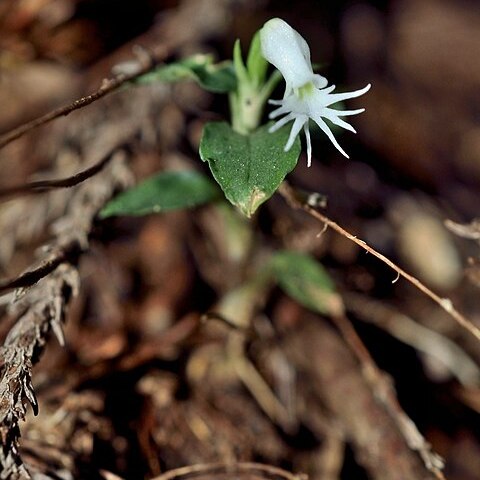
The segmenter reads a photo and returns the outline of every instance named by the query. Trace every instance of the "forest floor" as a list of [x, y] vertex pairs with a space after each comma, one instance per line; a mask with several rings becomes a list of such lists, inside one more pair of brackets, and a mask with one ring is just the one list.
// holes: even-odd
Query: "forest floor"
[[[480, 326], [479, 215], [480, 190], [480, 9], [476, 1], [416, 0], [346, 2], [222, 0], [3, 0], [0, 4], [0, 208], [0, 479], [204, 479], [417, 480], [421, 479], [480, 480], [480, 341], [458, 321]], [[338, 137], [351, 156], [345, 160], [320, 133], [313, 135], [314, 159], [309, 169], [303, 155], [285, 185], [250, 220], [218, 204], [156, 215], [99, 219], [98, 212], [117, 193], [161, 170], [189, 169], [209, 173], [197, 154], [204, 123], [228, 118], [228, 102], [190, 82], [133, 86], [124, 80], [132, 64], [149, 71], [151, 61], [171, 61], [199, 52], [211, 52], [220, 60], [230, 58], [236, 37], [245, 46], [267, 19], [278, 16], [288, 21], [309, 40], [313, 57], [330, 81], [349, 91], [372, 82], [372, 89], [357, 103], [367, 111], [352, 120], [358, 134]], [[323, 315], [307, 310], [276, 287], [258, 289], [249, 281], [261, 260], [281, 248], [307, 253], [323, 264], [336, 286], [337, 315]], [[376, 256], [364, 251], [359, 238], [439, 295], [437, 303]], [[309, 207], [296, 200], [298, 192], [319, 193], [326, 204]], [[37, 126], [26, 122], [66, 106]], [[339, 235], [336, 223], [352, 234]]]

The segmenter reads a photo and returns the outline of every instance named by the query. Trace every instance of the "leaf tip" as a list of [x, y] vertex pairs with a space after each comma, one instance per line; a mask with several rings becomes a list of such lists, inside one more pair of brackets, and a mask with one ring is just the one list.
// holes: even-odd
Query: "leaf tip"
[[252, 189], [252, 190], [249, 196], [246, 201], [238, 204], [241, 211], [250, 219], [256, 211], [263, 202], [268, 198], [265, 192], [256, 187]]

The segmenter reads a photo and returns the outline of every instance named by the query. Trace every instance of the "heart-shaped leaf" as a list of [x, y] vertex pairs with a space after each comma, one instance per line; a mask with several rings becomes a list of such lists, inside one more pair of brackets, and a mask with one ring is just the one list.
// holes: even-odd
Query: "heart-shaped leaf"
[[236, 206], [246, 215], [250, 217], [262, 203], [271, 197], [285, 177], [296, 165], [301, 149], [298, 136], [289, 152], [285, 152], [284, 148], [291, 128], [287, 126], [273, 133], [268, 132], [269, 125], [264, 125], [248, 135], [242, 135], [232, 129], [227, 122], [212, 122], [205, 125], [200, 146], [200, 155], [203, 161], [207, 161], [214, 177], [224, 192], [227, 199]]
[[133, 188], [118, 195], [105, 206], [100, 213], [101, 218], [123, 215], [138, 216], [178, 209], [194, 207], [217, 199], [221, 197], [221, 193], [215, 183], [205, 176], [195, 171], [169, 171], [160, 173], [147, 179]]

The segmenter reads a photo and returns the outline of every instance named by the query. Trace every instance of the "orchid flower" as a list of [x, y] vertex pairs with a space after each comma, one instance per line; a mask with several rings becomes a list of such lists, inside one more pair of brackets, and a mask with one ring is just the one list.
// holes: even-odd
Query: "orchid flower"
[[293, 124], [284, 150], [289, 151], [303, 126], [307, 144], [307, 165], [311, 165], [312, 150], [309, 126], [310, 117], [327, 136], [333, 144], [345, 157], [349, 158], [345, 151], [341, 148], [324, 118], [336, 125], [356, 133], [355, 129], [340, 117], [349, 116], [361, 113], [366, 109], [346, 110], [337, 110], [329, 107], [337, 102], [361, 96], [371, 88], [370, 83], [362, 89], [351, 92], [333, 94], [336, 85], [327, 86], [328, 82], [325, 77], [314, 73], [310, 60], [310, 50], [308, 44], [300, 34], [284, 21], [278, 18], [274, 18], [265, 23], [260, 32], [261, 48], [264, 58], [278, 69], [285, 79], [286, 86], [283, 100], [268, 100], [272, 104], [280, 107], [270, 113], [269, 118], [274, 119], [285, 114], [284, 118], [280, 119], [268, 130], [272, 133], [293, 120]]

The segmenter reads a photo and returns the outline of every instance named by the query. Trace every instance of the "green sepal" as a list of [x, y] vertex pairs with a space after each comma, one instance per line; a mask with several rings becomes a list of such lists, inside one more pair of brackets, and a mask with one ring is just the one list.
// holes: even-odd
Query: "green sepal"
[[238, 85], [239, 87], [250, 84], [250, 80], [248, 72], [243, 60], [240, 41], [241, 40], [237, 39], [234, 44], [233, 55], [233, 63], [235, 71], [238, 81]]
[[262, 54], [261, 49], [260, 31], [257, 31], [253, 37], [248, 54], [246, 67], [250, 78], [251, 83], [256, 87], [263, 85], [265, 81], [268, 65], [268, 63]]

